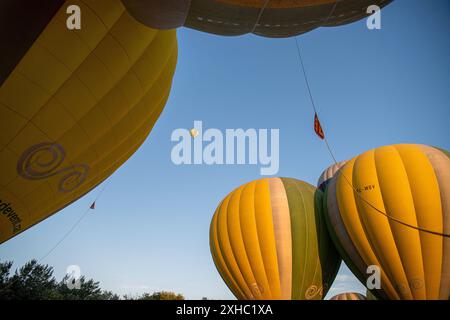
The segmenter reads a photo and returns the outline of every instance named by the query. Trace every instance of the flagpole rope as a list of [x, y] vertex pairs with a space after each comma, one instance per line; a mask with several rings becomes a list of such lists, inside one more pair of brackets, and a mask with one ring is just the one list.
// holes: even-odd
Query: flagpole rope
[[[383, 215], [389, 219], [404, 226], [415, 229], [419, 231], [434, 235], [450, 238], [450, 234], [443, 233], [411, 225], [389, 215], [381, 210], [377, 208], [364, 198], [355, 188], [346, 176], [343, 174], [344, 178], [347, 183], [353, 190], [356, 195], [360, 199], [372, 208], [377, 212]], [[300, 70], [303, 75], [305, 81], [309, 96], [312, 108], [316, 115], [318, 116], [317, 108], [314, 101], [310, 85], [308, 79], [301, 52], [299, 43], [296, 36], [294, 36], [295, 41], [297, 50], [298, 58], [300, 65]], [[326, 145], [328, 152], [333, 160], [336, 165], [338, 162], [332, 150], [327, 138], [325, 134], [323, 139]], [[340, 1], [337, 1], [334, 6], [324, 23], [325, 24], [328, 20], [332, 13], [335, 9], [337, 4]]]

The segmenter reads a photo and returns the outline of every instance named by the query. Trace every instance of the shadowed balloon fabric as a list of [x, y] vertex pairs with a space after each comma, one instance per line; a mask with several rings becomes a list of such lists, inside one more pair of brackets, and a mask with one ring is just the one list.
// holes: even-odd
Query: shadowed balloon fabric
[[301, 34], [322, 26], [336, 26], [350, 23], [361, 19], [367, 16], [367, 8], [372, 5], [383, 7], [391, 2], [390, 0], [243, 0], [122, 0], [127, 9], [136, 19], [153, 28], [162, 29], [174, 28], [184, 26], [213, 34], [233, 36], [246, 34], [251, 32], [258, 35], [268, 37], [287, 37]]
[[[370, 290], [366, 289], [366, 300], [377, 300], [377, 298]], [[376, 290], [375, 288], [374, 290]]]
[[[31, 24], [30, 33], [36, 33], [36, 38], [20, 44], [14, 42], [9, 49], [21, 56], [15, 65], [13, 54], [4, 54], [9, 60], [1, 65], [3, 79], [0, 89], [0, 115], [3, 124], [0, 142], [0, 244], [51, 215], [82, 196], [109, 176], [134, 153], [147, 137], [163, 109], [169, 94], [177, 59], [177, 45], [175, 30], [158, 31], [142, 25], [129, 15], [120, 0], [103, 1], [84, 0], [66, 2], [60, 1], [60, 8], [40, 6], [35, 15], [39, 23]], [[82, 24], [80, 30], [69, 30], [66, 26], [68, 4], [81, 6]], [[23, 21], [21, 13], [30, 2], [18, 1], [7, 1], [0, 3], [0, 10], [11, 9], [10, 15], [18, 15], [8, 21]], [[4, 19], [0, 25], [14, 34], [13, 26], [3, 25]]]
[[323, 299], [336, 275], [341, 260], [329, 238], [321, 213], [323, 193], [311, 185], [295, 179], [285, 178], [267, 178], [254, 181], [241, 186], [229, 194], [218, 207], [212, 219], [210, 230], [210, 247], [213, 259], [220, 274], [229, 288], [238, 299], [273, 299], [298, 300]]
[[326, 218], [331, 236], [346, 263], [364, 285], [367, 266], [372, 265], [379, 266], [381, 271], [381, 290], [371, 290], [377, 297], [387, 299], [449, 299], [450, 289], [450, 238], [443, 236], [450, 234], [450, 161], [448, 152], [427, 145], [411, 144], [401, 144], [381, 147], [368, 151], [350, 160], [331, 181], [326, 190]]

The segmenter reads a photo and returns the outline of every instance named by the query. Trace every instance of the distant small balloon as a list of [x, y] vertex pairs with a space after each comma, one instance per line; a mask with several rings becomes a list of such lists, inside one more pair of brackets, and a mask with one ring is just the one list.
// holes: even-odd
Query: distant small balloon
[[192, 137], [193, 138], [197, 137], [199, 133], [197, 129], [193, 128], [190, 130], [190, 134]]

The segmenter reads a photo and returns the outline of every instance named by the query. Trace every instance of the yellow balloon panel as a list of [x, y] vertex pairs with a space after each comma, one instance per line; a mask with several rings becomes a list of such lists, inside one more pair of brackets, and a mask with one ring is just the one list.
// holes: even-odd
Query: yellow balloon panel
[[66, 3], [57, 12], [8, 77], [0, 87], [0, 115], [5, 124], [0, 140], [0, 244], [49, 216], [82, 196], [109, 176], [136, 151], [148, 135], [163, 109], [169, 95], [177, 58], [177, 43], [175, 30], [158, 31], [142, 25], [129, 15], [119, 0], [103, 1], [69, 1], [79, 6], [82, 14], [82, 26], [80, 30], [69, 30], [66, 26]]

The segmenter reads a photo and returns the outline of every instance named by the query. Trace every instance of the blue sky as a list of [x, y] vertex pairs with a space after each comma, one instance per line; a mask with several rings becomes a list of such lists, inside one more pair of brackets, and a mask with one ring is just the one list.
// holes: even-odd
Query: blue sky
[[[259, 166], [251, 165], [174, 165], [169, 157], [174, 143], [170, 141], [171, 132], [178, 128], [192, 128], [194, 120], [202, 120], [204, 128], [276, 128], [280, 129], [280, 169], [277, 176], [292, 177], [315, 184], [319, 175], [332, 161], [323, 142], [316, 137], [312, 129], [313, 116], [304, 81], [300, 72], [294, 39], [269, 39], [251, 35], [236, 37], [221, 37], [182, 28], [178, 30], [179, 58], [171, 95], [165, 109], [147, 140], [135, 154], [109, 178], [107, 187], [97, 203], [97, 207], [43, 262], [54, 266], [57, 277], [61, 278], [69, 265], [79, 265], [83, 274], [101, 282], [102, 287], [123, 294], [169, 290], [179, 292], [191, 299], [206, 297], [213, 299], [233, 298], [214, 267], [209, 250], [209, 223], [217, 205], [226, 194], [241, 184], [259, 178]], [[325, 133], [338, 160], [345, 160], [374, 147], [396, 143], [422, 143], [439, 146], [449, 150], [450, 87], [449, 26], [450, 3], [446, 0], [396, 0], [382, 11], [382, 29], [371, 31], [366, 28], [365, 20], [341, 27], [319, 29], [298, 37], [314, 97]], [[30, 259], [42, 257], [71, 227], [96, 197], [100, 189], [95, 189], [84, 197], [45, 221], [0, 246], [0, 259], [14, 261], [17, 267]], [[363, 288], [347, 269], [343, 266], [329, 295], [350, 290], [364, 292]]]

